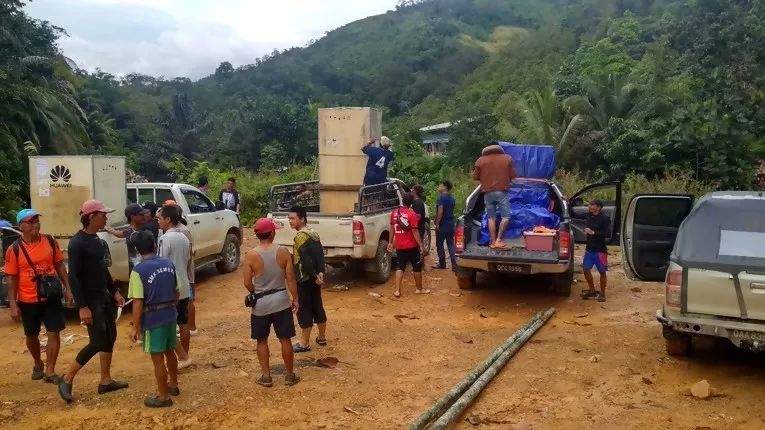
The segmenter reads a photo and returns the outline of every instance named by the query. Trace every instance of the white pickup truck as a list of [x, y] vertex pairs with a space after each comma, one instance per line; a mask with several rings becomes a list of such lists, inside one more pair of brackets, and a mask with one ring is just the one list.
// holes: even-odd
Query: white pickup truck
[[[218, 272], [227, 273], [237, 270], [240, 262], [240, 246], [242, 242], [242, 229], [238, 215], [234, 212], [223, 208], [222, 204], [215, 204], [203, 193], [193, 186], [174, 183], [128, 183], [127, 188], [127, 203], [139, 203], [154, 202], [161, 206], [166, 200], [174, 200], [181, 207], [194, 241], [194, 258], [197, 271], [215, 263]], [[122, 283], [128, 282], [129, 276], [127, 246], [124, 240], [102, 231], [99, 235], [108, 244], [112, 262], [110, 270], [115, 281]]]
[[[308, 225], [320, 235], [328, 265], [337, 266], [347, 263], [358, 263], [374, 283], [385, 283], [390, 277], [392, 255], [386, 251], [390, 236], [390, 216], [392, 211], [401, 205], [401, 195], [409, 191], [403, 182], [391, 178], [387, 183], [362, 187], [358, 193], [358, 201], [355, 205], [353, 212], [345, 214], [323, 214], [320, 207], [320, 193], [318, 181], [313, 181], [279, 185], [272, 187], [270, 195], [270, 216], [282, 227], [277, 233], [275, 242], [291, 249], [296, 232], [289, 228], [287, 213], [290, 207], [297, 205], [305, 207], [308, 213]], [[428, 248], [430, 243], [430, 229], [427, 228], [424, 240]]]

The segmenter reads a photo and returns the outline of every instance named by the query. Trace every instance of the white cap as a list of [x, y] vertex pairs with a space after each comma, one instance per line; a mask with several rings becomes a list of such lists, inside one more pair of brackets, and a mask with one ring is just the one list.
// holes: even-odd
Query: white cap
[[386, 136], [382, 136], [380, 140], [381, 146], [385, 146], [389, 147], [392, 146], [392, 141]]

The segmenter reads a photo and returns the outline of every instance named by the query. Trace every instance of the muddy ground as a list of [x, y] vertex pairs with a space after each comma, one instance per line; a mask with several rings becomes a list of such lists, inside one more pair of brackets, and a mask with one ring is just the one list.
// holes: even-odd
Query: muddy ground
[[[765, 428], [765, 364], [760, 356], [709, 343], [697, 345], [699, 352], [687, 359], [668, 358], [654, 314], [663, 297], [662, 285], [627, 281], [618, 265], [618, 250], [612, 249], [611, 291], [607, 303], [557, 297], [545, 291], [540, 280], [479, 276], [479, 290], [460, 292], [450, 271], [429, 270], [425, 276], [432, 295], [414, 296], [412, 282], [408, 277], [404, 297], [393, 299], [391, 285], [376, 286], [343, 272], [332, 275], [323, 296], [329, 317], [328, 345], [297, 356], [298, 371], [303, 380], [296, 387], [284, 387], [277, 341], [272, 340], [272, 366], [276, 375], [274, 388], [263, 388], [253, 383], [259, 374], [254, 344], [249, 339], [249, 314], [242, 304], [244, 292], [239, 272], [221, 276], [212, 271], [200, 277], [197, 306], [200, 334], [192, 338], [192, 355], [196, 364], [180, 375], [181, 393], [172, 409], [149, 410], [142, 406], [143, 397], [154, 389], [150, 359], [127, 340], [130, 318], [121, 318], [112, 375], [130, 382], [130, 389], [105, 395], [96, 394], [98, 364], [94, 359], [75, 380], [76, 403], [67, 407], [59, 398], [54, 387], [29, 379], [32, 362], [25, 350], [22, 329], [10, 321], [7, 309], [0, 310], [0, 428], [278, 428], [335, 429], [358, 428], [403, 428], [537, 311], [554, 305], [559, 312], [518, 353], [458, 422], [457, 428], [662, 428], [701, 429]], [[80, 337], [63, 347], [57, 371], [62, 372], [86, 341]], [[690, 396], [688, 387], [703, 378], [713, 386], [713, 396], [704, 401]], [[340, 360], [336, 368], [316, 367], [315, 360], [331, 356]], [[71, 319], [62, 337], [86, 332]], [[579, 272], [575, 293], [584, 283]]]

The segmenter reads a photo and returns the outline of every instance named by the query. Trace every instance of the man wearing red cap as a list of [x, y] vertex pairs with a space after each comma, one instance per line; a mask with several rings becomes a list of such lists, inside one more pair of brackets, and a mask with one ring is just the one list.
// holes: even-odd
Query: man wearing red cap
[[257, 341], [257, 353], [262, 372], [261, 376], [255, 383], [269, 388], [274, 384], [270, 373], [268, 340], [271, 324], [279, 340], [287, 374], [285, 378], [286, 385], [295, 385], [299, 380], [293, 369], [294, 354], [290, 339], [296, 335], [292, 313], [298, 311], [297, 292], [297, 284], [291, 256], [287, 249], [273, 244], [277, 227], [272, 219], [262, 218], [256, 222], [254, 227], [255, 233], [260, 242], [258, 246], [246, 253], [243, 274], [244, 287], [250, 292], [248, 306], [252, 304], [251, 319], [251, 338]]
[[68, 246], [69, 281], [81, 322], [86, 324], [89, 337], [89, 342], [77, 355], [67, 374], [63, 376], [59, 385], [59, 395], [67, 402], [73, 401], [72, 391], [74, 378], [81, 368], [87, 364], [94, 355], [99, 354], [101, 375], [97, 393], [102, 394], [129, 387], [127, 383], [113, 380], [110, 371], [114, 344], [117, 336], [116, 320], [117, 306], [124, 306], [125, 301], [112, 279], [107, 266], [107, 245], [96, 234], [106, 226], [108, 213], [114, 212], [98, 200], [89, 200], [82, 204], [80, 214], [83, 228], [72, 237]]

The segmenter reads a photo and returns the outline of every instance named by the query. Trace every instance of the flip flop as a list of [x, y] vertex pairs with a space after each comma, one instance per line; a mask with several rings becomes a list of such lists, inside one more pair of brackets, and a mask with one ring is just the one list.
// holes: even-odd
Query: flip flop
[[398, 291], [396, 291], [393, 293], [394, 297], [399, 298], [401, 297], [401, 293]]
[[316, 343], [321, 346], [326, 346], [327, 344], [327, 342], [326, 338], [322, 338], [318, 337], [316, 339]]
[[581, 294], [580, 292], [580, 297], [585, 300], [586, 300], [597, 297], [598, 293], [595, 291], [586, 290], [582, 290]]
[[266, 377], [262, 375], [261, 376], [261, 377], [255, 381], [258, 385], [260, 385], [264, 387], [272, 387], [273, 385], [273, 381], [271, 377]]
[[285, 376], [285, 385], [290, 386], [292, 386], [296, 384], [300, 381], [300, 379], [294, 372]]
[[49, 375], [45, 375], [42, 380], [46, 383], [56, 384], [56, 385], [60, 384], [61, 380], [62, 380], [61, 376], [60, 376], [56, 374], [53, 374]]
[[606, 302], [606, 296], [602, 294], [599, 293], [597, 296], [597, 301], [603, 303], [601, 302]]
[[420, 290], [415, 290], [415, 294], [430, 294], [431, 292], [431, 290], [427, 289], [422, 289]]
[[113, 380], [106, 384], [100, 384], [98, 387], [98, 393], [103, 394], [127, 388], [129, 387], [129, 384], [125, 382], [121, 382]]
[[169, 407], [173, 406], [173, 402], [171, 398], [165, 400], [161, 400], [155, 396], [149, 396], [144, 400], [144, 405], [151, 408], [156, 408]]
[[44, 378], [44, 372], [43, 368], [33, 367], [31, 378], [33, 380], [40, 380]]
[[294, 346], [293, 344], [293, 352], [297, 353], [308, 352], [311, 350], [310, 346], [304, 346], [299, 344], [295, 344]]
[[177, 387], [168, 387], [168, 391], [171, 396], [178, 396], [180, 395], [180, 391], [179, 387], [175, 386]]
[[495, 243], [493, 249], [500, 250], [504, 250], [509, 248], [509, 246], [504, 242], [498, 242], [500, 243]]

